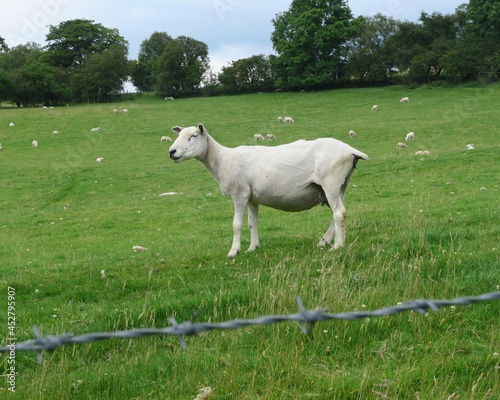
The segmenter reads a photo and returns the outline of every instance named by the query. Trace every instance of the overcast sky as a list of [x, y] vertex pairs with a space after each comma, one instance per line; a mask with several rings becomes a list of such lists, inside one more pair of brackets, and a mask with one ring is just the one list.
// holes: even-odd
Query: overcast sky
[[[74, 19], [88, 19], [101, 24], [107, 28], [116, 28], [129, 44], [129, 59], [136, 59], [142, 41], [149, 38], [154, 31], [167, 32], [171, 37], [188, 36], [207, 44], [209, 48], [209, 56], [215, 71], [229, 62], [259, 54], [269, 55], [273, 52], [270, 36], [274, 28], [272, 22], [276, 14], [288, 10], [292, 0], [95, 0], [0, 0], [0, 36], [4, 38], [10, 47], [32, 41], [44, 46], [49, 25], [57, 26], [61, 22]], [[417, 21], [422, 10], [428, 13], [437, 12], [451, 15], [460, 4], [469, 1], [450, 0], [350, 0], [348, 3], [354, 16], [371, 16], [379, 12], [399, 20]]]

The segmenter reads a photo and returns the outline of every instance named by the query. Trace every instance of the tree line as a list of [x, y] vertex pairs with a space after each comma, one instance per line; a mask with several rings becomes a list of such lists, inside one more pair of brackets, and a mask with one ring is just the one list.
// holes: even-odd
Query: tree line
[[154, 92], [160, 96], [182, 97], [282, 90], [303, 90], [332, 88], [341, 86], [405, 84], [417, 85], [439, 81], [457, 83], [479, 80], [490, 82], [498, 81], [500, 76], [500, 8], [497, 0], [472, 0], [459, 6], [453, 14], [428, 13], [422, 12], [417, 22], [402, 21], [379, 14], [354, 18], [346, 0], [293, 0], [289, 9], [274, 16], [271, 40], [275, 54], [254, 56], [230, 62], [216, 73], [211, 70], [208, 45], [187, 35], [174, 38], [165, 32], [155, 32], [141, 43], [137, 60], [128, 60], [128, 43], [116, 29], [107, 28], [91, 20], [79, 19], [62, 22], [57, 26], [50, 26], [44, 47], [33, 42], [9, 48], [0, 36], [0, 100], [9, 101], [18, 106], [53, 105], [70, 102], [106, 102], [115, 100], [128, 80], [142, 92]]

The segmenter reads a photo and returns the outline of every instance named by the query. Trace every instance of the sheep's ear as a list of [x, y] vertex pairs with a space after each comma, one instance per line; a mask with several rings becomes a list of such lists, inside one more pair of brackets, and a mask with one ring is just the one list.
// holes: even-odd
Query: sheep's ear
[[201, 123], [199, 123], [197, 129], [196, 129], [198, 133], [204, 134], [206, 131], [206, 130], [203, 124]]
[[179, 126], [175, 126], [170, 129], [174, 132], [174, 133], [179, 134], [182, 129], [183, 128]]

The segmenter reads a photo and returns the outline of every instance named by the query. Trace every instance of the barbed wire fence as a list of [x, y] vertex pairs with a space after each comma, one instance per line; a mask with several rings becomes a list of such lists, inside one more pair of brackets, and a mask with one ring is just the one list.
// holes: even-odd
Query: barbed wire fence
[[[173, 318], [168, 319], [172, 326], [161, 328], [152, 328], [125, 330], [114, 332], [91, 333], [79, 335], [67, 334], [42, 336], [36, 325], [32, 327], [36, 339], [15, 344], [14, 351], [35, 351], [39, 362], [42, 362], [42, 351], [52, 351], [60, 347], [72, 344], [90, 343], [113, 338], [124, 339], [132, 339], [151, 336], [172, 335], [177, 336], [183, 350], [188, 349], [183, 336], [191, 336], [214, 330], [234, 329], [251, 326], [266, 325], [289, 321], [294, 321], [298, 322], [304, 335], [309, 333], [317, 322], [331, 320], [345, 320], [350, 321], [374, 317], [382, 317], [412, 311], [425, 314], [429, 310], [438, 312], [440, 308], [451, 306], [471, 305], [475, 303], [500, 299], [500, 291], [483, 294], [478, 296], [461, 297], [449, 300], [430, 300], [422, 299], [383, 308], [372, 311], [362, 311], [346, 312], [334, 314], [328, 313], [326, 308], [320, 308], [312, 310], [304, 309], [301, 298], [297, 296], [298, 313], [286, 315], [277, 315], [265, 316], [253, 319], [239, 319], [216, 323], [194, 323], [195, 316], [189, 321], [179, 323]], [[12, 344], [8, 346], [0, 346], [0, 353], [11, 352], [13, 349]]]

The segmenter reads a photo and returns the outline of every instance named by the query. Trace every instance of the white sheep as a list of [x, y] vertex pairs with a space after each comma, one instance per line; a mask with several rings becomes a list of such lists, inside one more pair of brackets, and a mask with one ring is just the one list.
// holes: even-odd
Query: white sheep
[[406, 143], [399, 142], [398, 144], [397, 142], [397, 148], [406, 148], [408, 147]]
[[332, 138], [322, 138], [311, 141], [300, 140], [292, 143], [276, 146], [241, 146], [234, 148], [224, 147], [212, 138], [202, 123], [186, 128], [175, 126], [171, 130], [179, 135], [169, 150], [170, 157], [175, 163], [194, 158], [200, 161], [218, 182], [221, 192], [233, 200], [235, 209], [233, 221], [233, 242], [227, 257], [235, 257], [241, 250], [241, 230], [246, 210], [248, 206], [248, 219], [251, 235], [249, 251], [259, 248], [258, 225], [258, 207], [262, 205], [285, 211], [300, 211], [309, 209], [320, 204], [327, 204], [332, 210], [333, 218], [327, 231], [321, 239], [317, 246], [324, 247], [334, 239], [332, 250], [345, 245], [345, 222], [346, 212], [344, 204], [344, 196], [359, 159], [368, 160], [367, 155], [342, 142]]
[[32, 147], [37, 148], [38, 148], [38, 144], [39, 145], [37, 140], [33, 140], [32, 143]]
[[254, 134], [253, 138], [254, 138], [255, 141], [261, 140], [265, 140], [264, 139], [263, 135], [259, 134]]
[[418, 151], [414, 154], [417, 155], [429, 155], [430, 153], [430, 151], [425, 150], [422, 150]]
[[468, 150], [471, 150], [475, 149], [473, 144], [471, 143], [469, 144], [467, 144], [466, 147]]
[[101, 163], [99, 162], [104, 162], [104, 157], [98, 157], [96, 160], [96, 162]]
[[122, 109], [122, 113], [124, 114], [128, 114], [128, 109], [124, 109], [126, 108]]
[[172, 139], [170, 137], [166, 136], [162, 136], [161, 139], [161, 143], [168, 142], [172, 142]]
[[14, 127], [16, 125], [12, 122], [10, 122], [9, 125], [10, 127]]
[[371, 109], [373, 111], [378, 111], [378, 105], [373, 105]]
[[59, 131], [55, 130], [54, 129], [53, 134], [59, 134]]
[[93, 133], [98, 132], [100, 131], [100, 127], [94, 127], [96, 128], [92, 128], [91, 131], [91, 132], [95, 132]]
[[266, 140], [276, 140], [276, 138], [274, 134], [267, 134], [266, 136]]
[[409, 101], [409, 97], [404, 97], [400, 99], [400, 103], [410, 102]]
[[0, 150], [4, 149], [3, 148], [1, 142], [0, 145]]
[[114, 114], [118, 114], [120, 112], [116, 109], [114, 109], [113, 112]]
[[288, 123], [295, 123], [294, 119], [291, 117], [284, 117], [283, 122]]
[[277, 117], [277, 122], [284, 122], [284, 121], [283, 117], [279, 116], [281, 117]]
[[414, 140], [415, 136], [414, 132], [408, 132], [405, 138], [405, 141]]
[[350, 130], [349, 132], [349, 136], [352, 138], [356, 137], [357, 135], [354, 130]]

